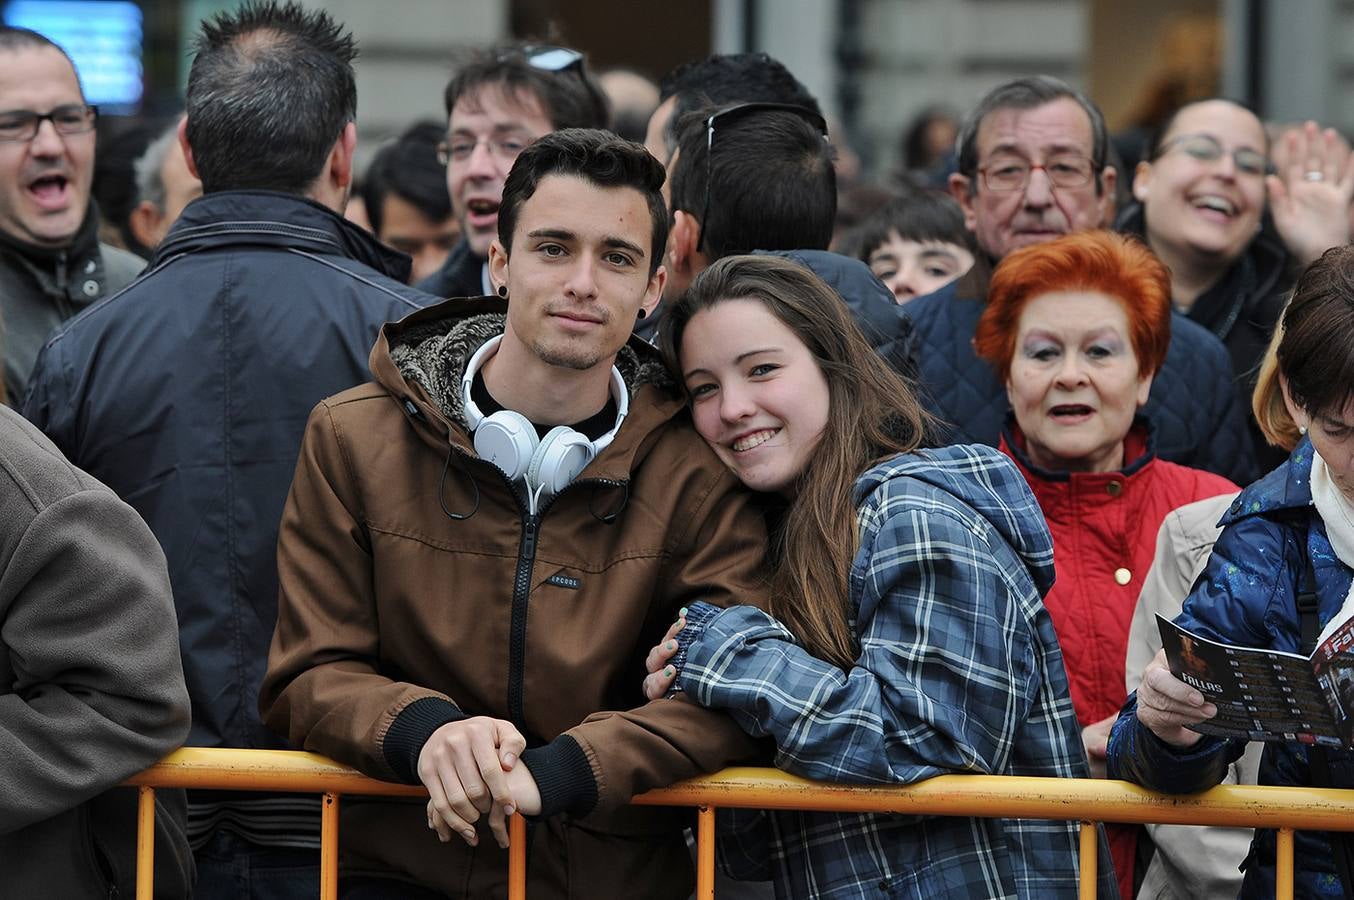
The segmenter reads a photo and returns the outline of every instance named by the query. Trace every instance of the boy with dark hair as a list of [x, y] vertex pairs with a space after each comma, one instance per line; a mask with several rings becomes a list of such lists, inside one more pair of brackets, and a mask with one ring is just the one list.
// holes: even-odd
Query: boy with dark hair
[[867, 219], [849, 239], [855, 255], [870, 266], [871, 270], [889, 289], [900, 305], [915, 297], [930, 294], [965, 274], [974, 263], [976, 246], [964, 223], [962, 210], [952, 198], [938, 191], [912, 187]]
[[448, 301], [385, 327], [371, 358], [376, 382], [324, 400], [311, 415], [279, 539], [280, 609], [260, 704], [269, 724], [299, 744], [383, 778], [428, 786], [429, 807], [376, 801], [344, 807], [347, 859], [382, 896], [414, 896], [419, 884], [455, 898], [497, 895], [506, 883], [506, 813], [540, 815], [532, 837], [529, 893], [534, 897], [688, 897], [693, 879], [679, 813], [627, 807], [633, 794], [748, 758], [755, 748], [728, 718], [680, 702], [645, 703], [640, 690], [645, 653], [684, 604], [698, 597], [723, 604], [755, 601], [766, 536], [762, 516], [692, 428], [682, 395], [650, 345], [630, 337], [633, 323], [656, 306], [667, 275], [659, 262], [668, 224], [661, 198], [662, 166], [641, 147], [603, 131], [571, 129], [548, 135], [522, 151], [506, 181], [488, 268], [499, 296]]

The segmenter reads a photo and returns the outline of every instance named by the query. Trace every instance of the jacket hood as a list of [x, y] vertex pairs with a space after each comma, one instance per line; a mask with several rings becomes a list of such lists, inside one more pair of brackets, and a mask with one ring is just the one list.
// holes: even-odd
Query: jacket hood
[[1029, 486], [1010, 460], [994, 448], [982, 445], [955, 445], [936, 449], [920, 450], [896, 456], [869, 469], [857, 480], [854, 490], [857, 507], [890, 480], [908, 478], [918, 480], [963, 502], [991, 525], [1015, 551], [1027, 567], [1041, 595], [1046, 594], [1054, 582], [1053, 547], [1047, 524]]
[[824, 250], [755, 251], [755, 255], [774, 255], [794, 261], [814, 272], [843, 298], [871, 345], [875, 346], [912, 332], [912, 323], [902, 312], [903, 307], [896, 303], [892, 293], [873, 273], [865, 263], [855, 258]]
[[1310, 476], [1314, 451], [1309, 438], [1304, 436], [1285, 462], [1254, 483], [1243, 489], [1218, 523], [1224, 526], [1247, 517], [1278, 512], [1307, 509], [1312, 506]]
[[[371, 369], [378, 382], [397, 398], [406, 399], [414, 387], [449, 421], [467, 430], [461, 383], [469, 359], [486, 341], [504, 332], [508, 301], [491, 297], [449, 300], [416, 312], [397, 322], [385, 324], [371, 355]], [[630, 391], [632, 401], [640, 388], [649, 384], [660, 390], [678, 408], [684, 401], [654, 347], [634, 337], [620, 350], [615, 363]]]
[[358, 261], [397, 281], [407, 284], [412, 268], [410, 256], [381, 244], [369, 233], [351, 223], [328, 208], [306, 197], [274, 191], [242, 190], [214, 192], [195, 199], [185, 209], [155, 253], [151, 264], [155, 266], [180, 253], [222, 246], [223, 237], [230, 236], [240, 245], [271, 246], [301, 252], [344, 256]]

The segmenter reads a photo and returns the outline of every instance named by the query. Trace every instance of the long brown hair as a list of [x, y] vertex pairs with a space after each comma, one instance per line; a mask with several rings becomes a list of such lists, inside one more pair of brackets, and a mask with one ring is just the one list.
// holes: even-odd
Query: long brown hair
[[667, 365], [681, 379], [679, 355], [684, 330], [693, 316], [724, 301], [757, 299], [802, 341], [821, 370], [829, 389], [828, 419], [815, 452], [797, 479], [795, 496], [772, 540], [767, 610], [786, 625], [811, 653], [846, 670], [853, 665], [859, 653], [850, 626], [849, 570], [857, 548], [856, 513], [852, 495], [854, 482], [870, 466], [892, 455], [913, 450], [919, 445], [929, 420], [905, 379], [885, 364], [862, 336], [843, 300], [808, 268], [780, 257], [751, 255], [724, 257], [700, 274], [681, 298], [665, 314], [661, 345]]

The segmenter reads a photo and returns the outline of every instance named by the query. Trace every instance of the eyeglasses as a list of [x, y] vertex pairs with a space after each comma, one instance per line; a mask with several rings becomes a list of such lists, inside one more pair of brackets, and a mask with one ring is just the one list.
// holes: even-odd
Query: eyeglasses
[[[499, 63], [521, 58], [532, 68], [542, 71], [557, 72], [574, 71], [582, 77], [585, 59], [584, 54], [571, 48], [547, 45], [527, 45], [518, 47], [506, 47], [499, 50], [494, 57]], [[533, 138], [522, 135], [512, 135], [505, 137], [481, 139], [488, 147], [492, 155], [500, 162], [511, 164]], [[472, 156], [480, 141], [467, 138], [441, 142], [436, 149], [438, 163], [445, 167], [452, 161], [465, 162]]]
[[29, 110], [13, 110], [0, 112], [0, 142], [26, 142], [35, 138], [43, 121], [49, 121], [60, 135], [72, 135], [86, 133], [94, 129], [97, 116], [97, 106], [70, 104], [57, 107], [48, 113], [42, 114]]
[[1095, 171], [1095, 165], [1091, 159], [1077, 154], [1054, 154], [1043, 165], [1033, 164], [1019, 156], [996, 156], [978, 169], [985, 187], [992, 191], [1003, 192], [1022, 190], [1027, 186], [1034, 169], [1043, 170], [1053, 187], [1066, 189], [1082, 187], [1090, 183]]
[[768, 102], [749, 102], [726, 107], [709, 116], [705, 122], [707, 132], [706, 163], [706, 174], [703, 205], [696, 251], [702, 251], [709, 218], [713, 164], [713, 146], [717, 123], [722, 122], [726, 125], [737, 119], [763, 112], [789, 112], [797, 115], [815, 127], [825, 142], [829, 137], [826, 121], [822, 116], [808, 108], [792, 104]]
[[[1154, 158], [1159, 158], [1172, 149], [1177, 147], [1190, 157], [1201, 162], [1214, 163], [1220, 161], [1227, 152], [1219, 141], [1211, 135], [1203, 134], [1187, 134], [1175, 137], [1163, 143], [1158, 149]], [[1239, 148], [1229, 151], [1238, 172], [1250, 176], [1262, 176], [1274, 171], [1266, 156], [1259, 151], [1249, 148]]]
[[512, 134], [505, 136], [483, 138], [459, 137], [450, 141], [439, 142], [436, 149], [438, 163], [445, 167], [452, 161], [463, 163], [469, 160], [478, 146], [482, 143], [488, 147], [490, 153], [498, 162], [511, 164], [533, 139], [525, 134]]

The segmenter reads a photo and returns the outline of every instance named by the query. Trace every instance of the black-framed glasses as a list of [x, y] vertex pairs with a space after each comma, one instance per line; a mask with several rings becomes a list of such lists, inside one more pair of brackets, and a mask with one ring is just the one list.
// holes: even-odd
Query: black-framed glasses
[[707, 135], [706, 158], [706, 177], [699, 235], [696, 251], [702, 251], [709, 218], [713, 164], [713, 146], [717, 123], [722, 122], [726, 125], [732, 121], [763, 112], [788, 112], [799, 116], [817, 129], [825, 142], [829, 139], [827, 124], [823, 116], [805, 107], [793, 104], [770, 102], [747, 102], [726, 107], [710, 115], [705, 121]]
[[1034, 164], [1019, 156], [995, 156], [978, 169], [985, 187], [992, 191], [1003, 192], [1022, 190], [1027, 186], [1034, 170], [1043, 170], [1053, 187], [1068, 189], [1083, 187], [1090, 183], [1097, 169], [1092, 159], [1078, 154], [1056, 154], [1051, 156], [1042, 164]]
[[[1222, 145], [1220, 141], [1211, 135], [1199, 133], [1180, 135], [1162, 143], [1153, 158], [1159, 158], [1176, 147], [1193, 159], [1208, 163], [1219, 162], [1228, 151]], [[1238, 171], [1249, 176], [1261, 176], [1274, 173], [1274, 169], [1265, 154], [1255, 149], [1243, 147], [1231, 150], [1230, 154]]]
[[86, 133], [94, 129], [97, 116], [97, 107], [93, 105], [68, 104], [59, 106], [44, 114], [29, 110], [16, 110], [0, 111], [0, 142], [29, 142], [35, 137], [44, 121], [50, 122], [60, 135], [73, 135]]

